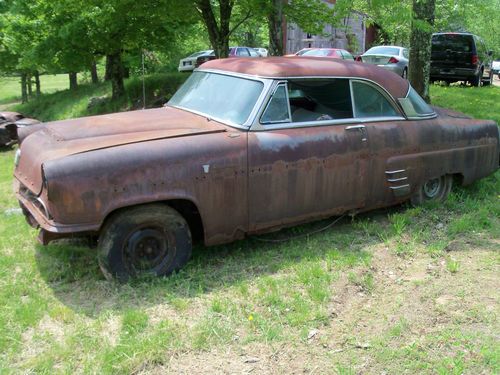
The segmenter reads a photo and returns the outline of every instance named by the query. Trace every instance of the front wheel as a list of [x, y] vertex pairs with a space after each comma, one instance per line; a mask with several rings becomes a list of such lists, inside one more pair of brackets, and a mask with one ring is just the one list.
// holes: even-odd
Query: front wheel
[[453, 179], [451, 175], [445, 175], [440, 177], [431, 179], [422, 184], [412, 197], [411, 202], [414, 206], [420, 205], [426, 202], [440, 202], [444, 201], [451, 190]]
[[169, 206], [158, 204], [151, 204], [131, 208], [120, 212], [111, 217], [105, 225], [99, 238], [98, 249], [98, 258], [100, 267], [104, 275], [108, 280], [117, 279], [121, 282], [126, 282], [132, 279], [154, 276], [167, 276], [183, 267], [191, 257], [191, 236], [187, 222], [179, 213]]

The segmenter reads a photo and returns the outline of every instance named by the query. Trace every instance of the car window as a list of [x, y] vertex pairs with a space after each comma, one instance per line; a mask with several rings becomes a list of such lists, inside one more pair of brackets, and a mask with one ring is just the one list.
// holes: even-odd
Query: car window
[[354, 57], [347, 51], [342, 51], [343, 58], [347, 60], [354, 60]]
[[238, 48], [237, 51], [237, 56], [242, 56], [249, 57], [250, 55], [250, 54], [247, 49], [248, 48]]
[[301, 54], [303, 56], [328, 56], [329, 52], [328, 50], [312, 49], [313, 50], [308, 50]]
[[290, 122], [290, 117], [288, 104], [287, 91], [286, 86], [284, 83], [277, 86], [261, 118], [261, 123], [266, 124]]
[[436, 34], [432, 36], [432, 52], [442, 52], [446, 53], [447, 50], [459, 52], [473, 52], [473, 45], [474, 41], [471, 35], [453, 34]]
[[410, 89], [407, 97], [399, 100], [406, 114], [409, 118], [418, 117], [424, 117], [431, 116], [435, 114], [433, 110], [420, 96], [410, 85]]
[[354, 115], [356, 118], [377, 117], [387, 117], [400, 116], [391, 104], [380, 91], [371, 85], [358, 81], [352, 81], [354, 108]]
[[209, 118], [212, 118], [238, 125], [243, 125], [247, 120], [252, 110], [255, 106], [264, 86], [262, 82], [254, 80], [220, 74], [204, 72], [194, 72], [169, 101], [167, 105], [194, 111], [202, 114]]
[[251, 48], [249, 49], [250, 55], [250, 56], [255, 57], [257, 57], [261, 55], [255, 50]]
[[377, 46], [378, 47], [373, 47], [368, 50], [365, 54], [373, 54], [392, 55], [399, 55], [399, 49], [395, 47]]

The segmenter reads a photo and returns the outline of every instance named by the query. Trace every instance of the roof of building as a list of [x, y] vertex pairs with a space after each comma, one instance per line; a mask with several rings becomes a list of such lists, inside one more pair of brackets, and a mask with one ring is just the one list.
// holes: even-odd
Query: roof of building
[[319, 57], [305, 57], [294, 56], [288, 57], [248, 58], [232, 58], [212, 60], [203, 64], [199, 70], [217, 70], [256, 76], [259, 77], [280, 78], [305, 77], [334, 77], [359, 78], [373, 81], [386, 89], [393, 97], [398, 98], [405, 97], [408, 91], [409, 85], [408, 81], [391, 72], [373, 65], [359, 62], [331, 59]]

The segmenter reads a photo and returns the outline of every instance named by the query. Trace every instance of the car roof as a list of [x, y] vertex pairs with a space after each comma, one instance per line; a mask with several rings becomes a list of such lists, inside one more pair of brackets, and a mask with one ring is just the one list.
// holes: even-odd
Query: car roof
[[403, 79], [396, 74], [370, 64], [365, 64], [358, 62], [336, 59], [327, 59], [319, 57], [309, 57], [305, 59], [299, 56], [292, 56], [290, 57], [272, 57], [256, 59], [237, 58], [223, 59], [217, 59], [204, 63], [198, 70], [202, 71], [207, 70], [216, 70], [231, 73], [236, 73], [265, 78], [271, 78], [275, 79], [286, 78], [311, 77], [334, 77], [357, 78], [371, 80], [383, 87], [395, 98], [401, 98], [406, 97], [409, 89], [409, 84], [407, 80]]

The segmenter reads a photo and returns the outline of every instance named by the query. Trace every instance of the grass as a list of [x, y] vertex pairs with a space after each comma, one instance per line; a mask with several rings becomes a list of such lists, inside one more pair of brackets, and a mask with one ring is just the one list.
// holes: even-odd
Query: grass
[[[125, 80], [126, 97], [118, 100], [111, 100], [111, 84], [107, 82], [94, 85], [90, 84], [80, 84], [77, 90], [72, 91], [60, 88], [57, 92], [50, 94], [43, 94], [40, 98], [32, 100], [25, 104], [14, 104], [8, 109], [22, 113], [26, 116], [36, 118], [42, 121], [49, 121], [122, 111], [142, 108], [143, 104], [142, 97], [142, 80], [136, 77]], [[146, 103], [148, 107], [159, 107], [168, 100], [189, 75], [177, 73], [166, 73], [147, 76], [145, 82], [147, 90]], [[98, 103], [89, 107], [92, 98], [99, 98]]]
[[[30, 229], [16, 210], [17, 203], [11, 191], [14, 150], [0, 153], [0, 373], [211, 373], [252, 371], [256, 373], [330, 373], [343, 374], [374, 373], [475, 374], [500, 372], [498, 281], [500, 258], [500, 172], [468, 187], [455, 187], [445, 204], [417, 207], [402, 206], [360, 215], [351, 220], [345, 219], [327, 231], [282, 243], [264, 243], [252, 238], [213, 248], [196, 247], [188, 267], [170, 278], [122, 285], [107, 282], [101, 277], [94, 251], [69, 241], [42, 247], [36, 243], [36, 230]], [[477, 107], [475, 89], [432, 87], [434, 104], [455, 108], [480, 117], [491, 118], [499, 108], [494, 102]], [[56, 104], [63, 114], [49, 108], [42, 109], [47, 116], [79, 115], [84, 105], [72, 110], [71, 99], [64, 101], [66, 93], [43, 96], [48, 106], [50, 97], [59, 99]], [[79, 102], [109, 89], [102, 87], [82, 87], [74, 101]], [[325, 221], [286, 230], [282, 236], [308, 232], [329, 222]], [[484, 88], [498, 102], [500, 89]]]

